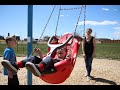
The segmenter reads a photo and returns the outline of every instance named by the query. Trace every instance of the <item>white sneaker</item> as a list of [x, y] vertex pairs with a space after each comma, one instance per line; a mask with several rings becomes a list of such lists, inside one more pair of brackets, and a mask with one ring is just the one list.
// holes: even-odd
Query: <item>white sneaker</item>
[[87, 81], [90, 81], [91, 79], [91, 77], [89, 76], [87, 76]]
[[83, 75], [86, 77], [87, 77], [87, 74]]
[[26, 69], [30, 70], [34, 75], [39, 77], [41, 74], [40, 72], [34, 64], [30, 62], [27, 62], [25, 66], [26, 66]]
[[18, 69], [11, 64], [8, 60], [2, 60], [1, 63], [3, 66], [14, 74], [16, 74], [18, 71]]

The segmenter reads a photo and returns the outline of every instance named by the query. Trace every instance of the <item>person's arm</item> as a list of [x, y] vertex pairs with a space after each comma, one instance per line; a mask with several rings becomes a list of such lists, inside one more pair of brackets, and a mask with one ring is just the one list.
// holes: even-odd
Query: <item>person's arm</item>
[[93, 38], [93, 47], [94, 47], [93, 51], [92, 58], [94, 58], [96, 49], [96, 40], [97, 39]]
[[84, 59], [86, 57], [84, 48], [85, 44], [84, 45], [84, 40], [82, 40], [82, 52]]
[[82, 41], [83, 39], [83, 38], [77, 35], [76, 35], [73, 37], [79, 40], [77, 41]]
[[71, 55], [71, 50], [68, 50], [67, 52], [66, 59], [70, 59]]
[[41, 59], [43, 59], [43, 55], [40, 49], [38, 48], [34, 48], [34, 51], [39, 55]]
[[12, 72], [8, 70], [8, 76], [9, 78], [13, 78], [13, 73]]
[[[4, 60], [6, 60], [10, 61], [10, 50], [7, 50], [5, 51], [3, 57], [4, 55]], [[12, 72], [8, 70], [8, 76], [9, 78], [13, 78], [13, 76]]]

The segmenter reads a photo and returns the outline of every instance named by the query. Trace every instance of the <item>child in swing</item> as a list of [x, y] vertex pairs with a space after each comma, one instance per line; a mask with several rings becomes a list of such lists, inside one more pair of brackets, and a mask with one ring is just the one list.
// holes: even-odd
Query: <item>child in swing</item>
[[19, 68], [21, 68], [25, 67], [33, 73], [34, 75], [39, 77], [46, 68], [54, 67], [54, 63], [58, 62], [65, 59], [65, 58], [70, 59], [71, 53], [69, 49], [68, 52], [66, 46], [62, 47], [62, 48], [57, 50], [56, 52], [57, 54], [57, 58], [55, 59], [53, 59], [49, 56], [43, 57], [43, 55], [40, 49], [38, 48], [34, 48], [34, 50], [39, 56], [40, 57], [34, 56], [29, 57], [26, 59], [18, 62], [12, 63], [7, 60], [4, 60], [1, 62], [3, 66], [14, 74], [15, 74], [17, 73]]

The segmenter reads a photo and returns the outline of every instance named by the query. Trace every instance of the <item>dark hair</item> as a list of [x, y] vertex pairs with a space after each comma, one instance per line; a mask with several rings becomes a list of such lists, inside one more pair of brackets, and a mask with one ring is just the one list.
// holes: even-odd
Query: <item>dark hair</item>
[[55, 40], [56, 40], [60, 39], [56, 36], [53, 36], [54, 41]]
[[87, 31], [90, 30], [92, 33], [92, 29], [90, 28], [88, 28]]

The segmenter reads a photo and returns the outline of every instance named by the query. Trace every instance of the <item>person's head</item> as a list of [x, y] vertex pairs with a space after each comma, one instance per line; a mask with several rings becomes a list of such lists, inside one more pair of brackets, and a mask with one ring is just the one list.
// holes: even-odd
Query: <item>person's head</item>
[[57, 50], [58, 58], [63, 59], [65, 58], [67, 54], [67, 50], [66, 46], [63, 47]]
[[91, 27], [90, 29], [89, 27], [86, 31], [86, 35], [89, 36], [91, 35], [92, 31]]
[[16, 43], [17, 45], [15, 34], [14, 36], [10, 36], [6, 37], [5, 42], [6, 40], [6, 44], [10, 47], [12, 47], [16, 46]]
[[51, 42], [51, 44], [55, 44], [58, 43], [58, 38], [56, 37], [54, 37]]
[[59, 41], [56, 39], [54, 39], [50, 42], [53, 43], [57, 43]]

